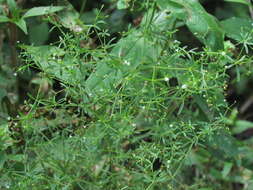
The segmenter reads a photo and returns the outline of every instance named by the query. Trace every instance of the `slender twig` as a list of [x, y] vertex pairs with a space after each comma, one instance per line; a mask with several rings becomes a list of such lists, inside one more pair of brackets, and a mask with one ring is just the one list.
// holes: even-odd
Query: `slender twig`
[[249, 4], [249, 10], [251, 18], [253, 19], [253, 8], [251, 2], [251, 0], [248, 0]]
[[11, 50], [11, 64], [14, 69], [17, 65], [17, 57], [18, 57], [16, 48], [17, 38], [17, 28], [15, 24], [11, 23], [9, 23], [9, 43]]

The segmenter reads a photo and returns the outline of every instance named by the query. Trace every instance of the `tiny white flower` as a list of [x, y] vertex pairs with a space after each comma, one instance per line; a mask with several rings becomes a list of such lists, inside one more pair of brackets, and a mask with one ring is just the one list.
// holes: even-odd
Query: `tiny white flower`
[[17, 41], [17, 43], [20, 43], [20, 41]]
[[77, 27], [76, 25], [73, 29], [74, 32], [82, 32], [83, 30], [83, 28], [77, 25]]
[[17, 73], [12, 74], [15, 76], [17, 76]]
[[227, 55], [225, 54], [227, 53], [223, 51], [221, 54], [223, 56]]
[[167, 168], [170, 168], [171, 162], [171, 160], [167, 160]]
[[182, 89], [186, 89], [187, 87], [186, 83], [185, 85], [184, 83], [181, 87]]
[[136, 127], [136, 123], [133, 123], [132, 126], [135, 127]]
[[160, 62], [158, 62], [157, 65], [160, 65]]
[[125, 60], [123, 64], [128, 65], [129, 67], [130, 63], [130, 62], [126, 60]]
[[168, 82], [170, 80], [168, 79], [170, 78], [166, 77], [165, 76], [164, 81]]
[[173, 127], [173, 124], [170, 124], [169, 127]]

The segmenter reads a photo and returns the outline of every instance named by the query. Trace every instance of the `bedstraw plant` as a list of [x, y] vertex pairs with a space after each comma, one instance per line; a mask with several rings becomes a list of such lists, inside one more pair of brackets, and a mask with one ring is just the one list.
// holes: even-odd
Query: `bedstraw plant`
[[[206, 11], [197, 0], [189, 0], [125, 1], [121, 0], [113, 4], [120, 9], [138, 10], [140, 23], [129, 27], [118, 36], [113, 36], [106, 25], [107, 17], [100, 8], [95, 11], [96, 16], [91, 23], [81, 21], [79, 13], [69, 4], [64, 10], [53, 11], [42, 19], [53, 26], [50, 32], [57, 32], [60, 37], [49, 45], [18, 44], [22, 61], [18, 70], [18, 74], [35, 73], [36, 77], [29, 84], [35, 87], [19, 110], [18, 117], [10, 117], [1, 124], [0, 139], [1, 145], [0, 172], [0, 189], [39, 189], [94, 190], [109, 189], [149, 190], [186, 189], [232, 189], [225, 177], [232, 171], [232, 167], [240, 167], [240, 161], [244, 158], [236, 140], [230, 134], [230, 127], [234, 121], [230, 115], [232, 110], [226, 99], [227, 88], [231, 77], [230, 73], [235, 71], [238, 82], [242, 76], [251, 75], [251, 68], [245, 73], [244, 68], [250, 68], [252, 60], [252, 20], [244, 18], [232, 18], [220, 21]], [[187, 28], [194, 39], [201, 45], [194, 47], [179, 41], [178, 32], [182, 27]], [[223, 168], [220, 175], [215, 169], [208, 173], [209, 166], [204, 167], [209, 158], [216, 158], [220, 162], [212, 168]], [[239, 23], [240, 30], [233, 28]], [[238, 19], [242, 22], [234, 21]]]

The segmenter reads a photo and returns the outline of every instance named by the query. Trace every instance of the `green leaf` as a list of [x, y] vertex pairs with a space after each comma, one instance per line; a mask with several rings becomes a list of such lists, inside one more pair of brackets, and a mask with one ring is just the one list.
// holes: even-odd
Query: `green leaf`
[[33, 26], [29, 28], [29, 39], [31, 43], [31, 44], [38, 45], [42, 45], [48, 40], [49, 34], [49, 28], [48, 23], [44, 22], [36, 25], [33, 25]]
[[7, 17], [2, 15], [0, 15], [0, 23], [7, 22], [9, 22], [11, 20]]
[[[30, 54], [33, 55], [33, 60], [39, 68], [49, 75], [71, 85], [75, 85], [79, 83], [82, 81], [83, 75], [80, 70], [77, 64], [74, 64], [78, 62], [74, 57], [66, 55], [66, 52], [62, 49], [58, 47], [54, 46], [39, 46], [35, 47], [31, 46], [26, 46], [22, 45], [20, 47]], [[64, 58], [59, 58], [61, 56]]]
[[251, 6], [250, 2], [246, 0], [225, 0], [223, 1], [230, 2], [239, 3], [244, 4], [250, 6]]
[[196, 1], [194, 0], [189, 0], [188, 3], [189, 7], [186, 8], [186, 11], [190, 11], [186, 20], [186, 24], [191, 32], [202, 42], [208, 47], [212, 49], [210, 50], [216, 51], [224, 49], [224, 43], [223, 45], [224, 37], [224, 33], [222, 29], [219, 25], [215, 17], [214, 17], [206, 12], [204, 8]]
[[[115, 58], [115, 62], [111, 61], [104, 60], [100, 63], [97, 66], [96, 72], [92, 73], [87, 80], [85, 86], [90, 93], [96, 93], [94, 94], [102, 93], [107, 90], [111, 90], [115, 89], [114, 87], [122, 81], [124, 77], [128, 76], [131, 71], [135, 71], [138, 66], [142, 64], [149, 63], [156, 63], [160, 55], [165, 44], [163, 40], [159, 41], [155, 40], [158, 34], [150, 34], [151, 36], [147, 35], [141, 30], [133, 30], [129, 33], [127, 37], [123, 38], [115, 45], [110, 54], [111, 56]], [[169, 27], [163, 27], [171, 23], [171, 20], [167, 19], [167, 14], [164, 14], [164, 11], [155, 15], [154, 19], [152, 22], [152, 27], [157, 29], [156, 31], [161, 33], [167, 30]], [[117, 68], [113, 67], [114, 64], [117, 64]]]
[[223, 169], [221, 173], [222, 173], [222, 177], [224, 178], [228, 177], [227, 176], [230, 172], [233, 166], [233, 164], [229, 162], [225, 162]]
[[48, 14], [60, 11], [64, 9], [64, 7], [62, 6], [46, 6], [44, 7], [36, 7], [29, 10], [23, 15], [23, 18], [26, 18], [35, 16], [39, 16]]
[[253, 122], [248, 121], [244, 120], [237, 120], [235, 123], [233, 129], [232, 127], [232, 132], [233, 134], [237, 134], [242, 132], [250, 128], [253, 128]]
[[224, 43], [223, 45], [224, 37], [224, 32], [220, 26], [216, 18], [206, 12], [205, 10], [199, 2], [195, 0], [169, 0], [167, 1], [163, 0], [159, 0], [157, 5], [164, 6], [171, 12], [176, 15], [177, 18], [183, 20], [191, 32], [203, 43], [213, 51], [223, 50], [224, 48]]
[[20, 19], [16, 21], [13, 22], [25, 33], [26, 35], [27, 33], [27, 28], [26, 23], [24, 19]]
[[239, 150], [239, 148], [236, 142], [236, 139], [229, 135], [225, 132], [221, 132], [218, 134], [216, 134], [211, 137], [210, 138], [208, 143], [211, 148], [211, 151], [214, 156], [220, 159], [223, 159], [227, 157], [230, 158], [238, 156]]
[[7, 4], [11, 12], [11, 13], [15, 12], [18, 8], [16, 3], [15, 0], [7, 0]]
[[185, 19], [187, 15], [187, 12], [185, 11], [185, 7], [179, 3], [171, 1], [165, 0], [158, 0], [157, 3], [160, 9], [164, 10], [168, 10], [174, 14], [172, 15], [179, 19]]
[[79, 25], [81, 21], [79, 19], [80, 15], [79, 14], [72, 5], [71, 3], [67, 2], [64, 3], [66, 10], [58, 13], [57, 14], [59, 21], [64, 27], [68, 28], [73, 31], [78, 32], [78, 31], [82, 31], [82, 29]]
[[95, 74], [91, 74], [93, 75], [86, 81], [86, 88], [89, 93], [99, 93], [99, 92], [102, 88], [103, 90], [108, 89], [109, 91], [113, 89], [113, 84], [116, 84], [121, 81], [123, 77], [121, 71], [112, 68], [105, 63], [100, 63], [97, 68], [98, 68]]
[[232, 17], [221, 22], [221, 24], [225, 32], [226, 36], [240, 42], [247, 40], [249, 41], [247, 42], [253, 43], [252, 30], [253, 28], [252, 23], [253, 23], [251, 19], [241, 18], [236, 17]]

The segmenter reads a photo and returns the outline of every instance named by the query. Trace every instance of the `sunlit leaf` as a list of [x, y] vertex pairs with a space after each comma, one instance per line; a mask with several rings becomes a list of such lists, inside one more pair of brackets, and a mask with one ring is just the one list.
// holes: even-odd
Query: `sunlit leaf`
[[11, 20], [7, 17], [2, 15], [0, 15], [0, 23], [7, 22], [9, 22]]
[[63, 10], [65, 8], [62, 6], [46, 6], [44, 7], [37, 7], [29, 9], [23, 16], [23, 18], [26, 18], [35, 16], [39, 16], [47, 14], [49, 14]]
[[20, 19], [14, 22], [26, 35], [27, 33], [27, 28], [26, 23], [24, 19]]
[[246, 0], [225, 0], [223, 1], [230, 2], [239, 3], [244, 4], [250, 6], [250, 2]]

